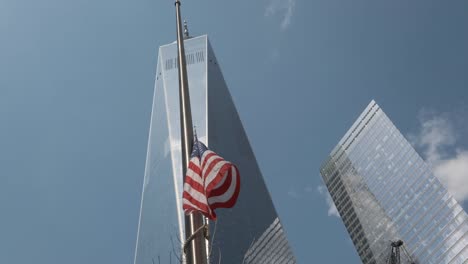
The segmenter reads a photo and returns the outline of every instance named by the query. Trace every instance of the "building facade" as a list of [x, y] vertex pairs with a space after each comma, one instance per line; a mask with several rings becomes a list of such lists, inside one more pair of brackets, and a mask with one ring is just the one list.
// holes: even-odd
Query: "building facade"
[[373, 100], [366, 108], [333, 150], [321, 167], [321, 175], [360, 257], [363, 263], [387, 263], [391, 250], [391, 241], [402, 240], [404, 247], [401, 251], [402, 263], [437, 264], [445, 263], [456, 264], [468, 263], [468, 221], [466, 213], [434, 175], [430, 167], [418, 154], [377, 104]]
[[[221, 209], [217, 211], [218, 221], [210, 223], [211, 239], [209, 246], [212, 263], [233, 263], [296, 263], [293, 255], [267, 189], [239, 117], [208, 39], [206, 35], [184, 40], [193, 123], [196, 128], [198, 138], [212, 150], [238, 166], [241, 178], [241, 191], [236, 205], [230, 209]], [[181, 246], [185, 238], [184, 221], [182, 206], [182, 188], [183, 184], [181, 154], [177, 59], [177, 47], [176, 42], [160, 47], [159, 52], [148, 146], [134, 264], [182, 263]]]

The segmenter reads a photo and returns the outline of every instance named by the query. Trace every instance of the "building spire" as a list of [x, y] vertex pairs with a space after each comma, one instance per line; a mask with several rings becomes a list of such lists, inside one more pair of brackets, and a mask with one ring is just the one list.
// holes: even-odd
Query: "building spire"
[[188, 29], [187, 22], [188, 21], [184, 20], [184, 39], [186, 39], [190, 38]]

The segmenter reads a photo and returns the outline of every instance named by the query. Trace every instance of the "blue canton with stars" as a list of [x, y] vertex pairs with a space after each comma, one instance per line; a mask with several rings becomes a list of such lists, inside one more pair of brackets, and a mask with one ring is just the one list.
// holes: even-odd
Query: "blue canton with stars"
[[193, 145], [193, 150], [191, 154], [191, 158], [196, 157], [198, 157], [200, 159], [205, 151], [208, 150], [206, 146], [195, 137], [195, 139]]

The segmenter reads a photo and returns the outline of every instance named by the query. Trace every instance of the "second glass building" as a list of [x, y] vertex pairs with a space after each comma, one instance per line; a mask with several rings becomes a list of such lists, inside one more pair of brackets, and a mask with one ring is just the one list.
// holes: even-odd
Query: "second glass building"
[[391, 241], [402, 240], [409, 257], [401, 250], [402, 263], [437, 264], [458, 264], [467, 263], [468, 255], [468, 222], [466, 213], [434, 175], [432, 171], [376, 103], [372, 101], [366, 108], [334, 149], [321, 168], [321, 175], [338, 210], [359, 255], [363, 263], [387, 263], [391, 250]]

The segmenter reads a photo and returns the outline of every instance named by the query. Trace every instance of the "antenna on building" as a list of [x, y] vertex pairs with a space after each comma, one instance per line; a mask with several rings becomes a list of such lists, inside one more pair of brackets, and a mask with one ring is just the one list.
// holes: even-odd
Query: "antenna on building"
[[187, 22], [188, 21], [184, 20], [184, 39], [186, 39], [190, 38], [188, 28]]

